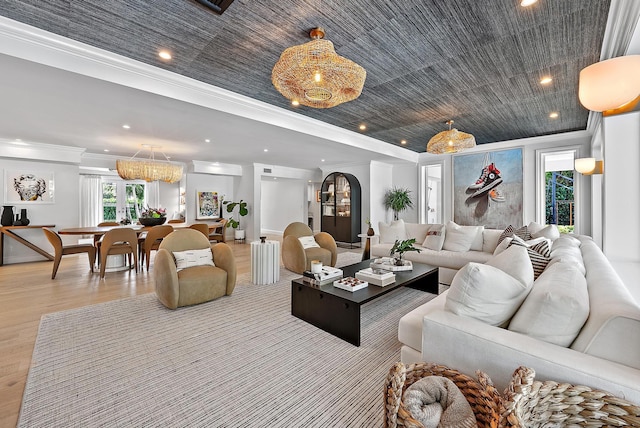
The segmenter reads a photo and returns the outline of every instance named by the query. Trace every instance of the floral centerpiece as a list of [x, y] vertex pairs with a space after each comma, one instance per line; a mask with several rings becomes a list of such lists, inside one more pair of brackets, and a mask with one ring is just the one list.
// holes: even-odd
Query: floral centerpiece
[[151, 226], [164, 224], [166, 220], [166, 209], [162, 208], [155, 208], [147, 207], [147, 209], [141, 212], [139, 218], [140, 223], [146, 226]]

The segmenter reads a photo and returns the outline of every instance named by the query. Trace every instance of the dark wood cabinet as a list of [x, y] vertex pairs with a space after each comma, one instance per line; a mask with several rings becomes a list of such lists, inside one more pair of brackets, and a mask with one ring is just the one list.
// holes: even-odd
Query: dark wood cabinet
[[328, 175], [324, 180], [321, 187], [321, 230], [332, 235], [337, 242], [350, 243], [360, 242], [358, 235], [361, 231], [361, 188], [359, 182], [355, 176], [347, 173], [334, 172]]

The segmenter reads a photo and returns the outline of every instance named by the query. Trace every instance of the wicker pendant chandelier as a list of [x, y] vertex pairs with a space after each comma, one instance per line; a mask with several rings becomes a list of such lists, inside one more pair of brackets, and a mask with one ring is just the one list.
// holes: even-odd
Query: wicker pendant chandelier
[[337, 54], [331, 41], [323, 39], [325, 34], [323, 28], [317, 28], [310, 31], [312, 41], [285, 49], [272, 71], [272, 82], [275, 88], [295, 105], [300, 104], [316, 108], [329, 108], [358, 98], [361, 94], [366, 76], [366, 71], [356, 63]]
[[138, 150], [129, 160], [116, 160], [116, 168], [119, 176], [126, 180], [132, 180], [141, 179], [148, 182], [157, 181], [164, 181], [170, 183], [178, 182], [182, 177], [183, 170], [182, 165], [172, 164], [166, 156], [162, 153], [166, 161], [155, 160], [154, 150], [160, 147], [143, 145], [143, 149], [146, 148], [150, 149], [150, 155], [148, 159], [136, 160], [135, 158], [142, 149]]
[[449, 130], [440, 132], [431, 138], [428, 143], [426, 149], [428, 153], [438, 154], [453, 153], [463, 150], [475, 147], [475, 139], [473, 135], [459, 131], [456, 129], [451, 127], [454, 122], [452, 119], [444, 123], [449, 124]]

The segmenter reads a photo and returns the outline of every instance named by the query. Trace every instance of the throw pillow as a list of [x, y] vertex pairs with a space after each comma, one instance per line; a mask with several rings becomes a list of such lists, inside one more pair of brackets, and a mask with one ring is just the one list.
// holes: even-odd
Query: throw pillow
[[530, 287], [498, 268], [490, 265], [470, 262], [456, 273], [446, 297], [445, 309], [458, 315], [473, 318], [491, 325], [503, 327], [507, 325], [509, 321], [527, 295]]
[[533, 235], [533, 234], [538, 232], [544, 228], [545, 228], [545, 225], [537, 223], [538, 222], [530, 222], [527, 226], [529, 232]]
[[399, 220], [393, 221], [389, 224], [381, 222], [378, 223], [380, 234], [380, 243], [393, 244], [396, 240], [401, 241], [407, 239], [405, 225], [404, 221], [401, 219]]
[[445, 238], [444, 240], [443, 249], [448, 251], [461, 252], [469, 251], [475, 243], [477, 247], [478, 238], [478, 234], [480, 234], [480, 252], [482, 247], [482, 232], [480, 228], [484, 226], [461, 226], [452, 221], [449, 221], [446, 226]]
[[504, 238], [496, 248], [493, 253], [494, 256], [499, 254], [506, 250], [511, 244], [511, 242], [513, 238], [511, 237], [506, 237], [508, 238]]
[[533, 269], [526, 249], [519, 246], [511, 246], [501, 253], [492, 257], [492, 258], [485, 263], [497, 268], [512, 276], [523, 284], [529, 289], [532, 285], [534, 280], [533, 275]]
[[537, 279], [547, 266], [551, 258], [550, 255], [550, 250], [549, 241], [545, 238], [540, 238], [540, 240], [532, 241], [525, 241], [517, 236], [514, 236], [510, 245], [517, 245], [526, 248], [531, 262], [534, 274], [534, 280]]
[[513, 225], [509, 225], [503, 232], [498, 240], [499, 245], [505, 237], [510, 237], [514, 235], [517, 236], [526, 241], [531, 239], [531, 235], [528, 230], [527, 226], [523, 226], [518, 229], [514, 229]]
[[520, 333], [557, 345], [566, 347], [570, 346], [581, 330], [589, 315], [589, 299], [586, 279], [576, 267], [567, 263], [558, 263], [547, 268], [536, 281], [530, 293], [510, 322], [508, 329]]
[[554, 241], [560, 237], [560, 234], [557, 225], [552, 224], [542, 228], [534, 232], [531, 232], [531, 237], [536, 238], [543, 237]]
[[436, 251], [442, 250], [445, 238], [445, 225], [441, 224], [434, 224], [430, 226], [425, 239], [422, 245], [426, 248]]
[[215, 266], [213, 259], [211, 248], [207, 248], [203, 249], [198, 249], [172, 252], [176, 263], [177, 272], [190, 267], [205, 265], [210, 266]]
[[318, 243], [315, 240], [314, 236], [303, 236], [298, 238], [298, 239], [302, 245], [305, 250], [309, 248], [318, 248], [320, 247]]

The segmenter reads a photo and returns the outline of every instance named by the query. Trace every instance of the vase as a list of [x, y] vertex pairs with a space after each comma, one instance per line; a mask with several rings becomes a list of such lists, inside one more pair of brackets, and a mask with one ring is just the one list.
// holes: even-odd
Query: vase
[[27, 209], [21, 209], [20, 217], [20, 221], [21, 225], [25, 226], [29, 225], [30, 221], [27, 217]]
[[20, 220], [19, 214], [15, 214], [15, 219], [13, 223], [13, 226], [21, 226], [22, 224]]
[[3, 211], [0, 220], [0, 224], [3, 226], [9, 226], [13, 225], [14, 218], [13, 211], [13, 206], [3, 206]]
[[374, 229], [371, 227], [369, 227], [367, 231], [367, 236], [374, 236], [375, 234]]

